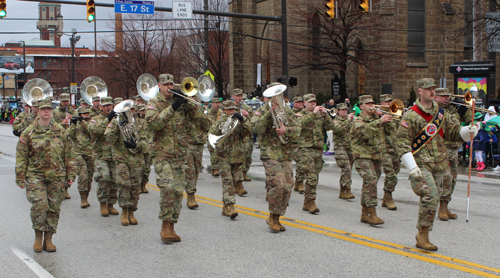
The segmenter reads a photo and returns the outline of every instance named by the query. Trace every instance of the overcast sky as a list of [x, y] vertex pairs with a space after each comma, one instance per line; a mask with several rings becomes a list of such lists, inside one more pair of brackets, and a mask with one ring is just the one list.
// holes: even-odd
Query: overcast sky
[[[7, 0], [7, 17], [0, 20], [0, 44], [3, 44], [13, 39], [18, 41], [23, 40], [30, 40], [34, 38], [40, 38], [40, 34], [36, 26], [38, 18], [38, 2], [30, 2]], [[64, 20], [64, 34], [61, 38], [61, 46], [66, 47], [70, 47], [69, 38], [71, 35], [71, 29], [76, 28], [81, 38], [76, 47], [86, 46], [94, 50], [94, 23], [88, 23], [86, 20], [86, 7], [82, 5], [73, 5], [61, 4], [61, 10]], [[114, 9], [106, 7], [96, 7], [97, 27], [97, 31], [102, 31], [111, 30], [112, 23], [111, 19], [114, 19]], [[155, 6], [166, 7], [172, 7], [171, 0], [155, 0]], [[114, 3], [114, 0], [96, 0], [96, 3]], [[114, 33], [98, 33], [98, 45], [100, 36], [112, 36]], [[6, 34], [6, 32], [14, 32], [19, 33], [32, 32], [28, 34]]]

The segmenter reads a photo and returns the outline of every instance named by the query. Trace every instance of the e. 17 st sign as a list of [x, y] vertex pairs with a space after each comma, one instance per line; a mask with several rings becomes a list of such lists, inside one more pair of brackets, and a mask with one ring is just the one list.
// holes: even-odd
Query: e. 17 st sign
[[154, 1], [142, 1], [120, 0], [115, 0], [115, 13], [121, 13], [142, 14], [154, 14]]

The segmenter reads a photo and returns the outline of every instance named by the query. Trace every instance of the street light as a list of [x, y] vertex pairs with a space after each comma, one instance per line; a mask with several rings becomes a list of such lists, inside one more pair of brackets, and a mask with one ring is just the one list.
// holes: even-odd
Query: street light
[[75, 44], [80, 40], [81, 36], [74, 36], [77, 34], [77, 30], [74, 28], [72, 28], [72, 36], [70, 39], [72, 51], [72, 79], [71, 77], [72, 83], [75, 83], [75, 60], [74, 56]]

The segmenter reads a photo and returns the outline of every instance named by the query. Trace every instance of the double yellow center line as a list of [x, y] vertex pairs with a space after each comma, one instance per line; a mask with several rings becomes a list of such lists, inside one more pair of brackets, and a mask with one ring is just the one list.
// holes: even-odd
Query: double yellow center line
[[[280, 216], [280, 223], [287, 226], [297, 228], [354, 243], [395, 254], [419, 260], [438, 265], [484, 277], [500, 277], [500, 269], [490, 267], [447, 256], [397, 244], [372, 238], [311, 223]], [[235, 205], [239, 213], [263, 219], [267, 219], [270, 213]], [[221, 208], [224, 204], [220, 201], [196, 195], [198, 202]], [[148, 183], [148, 188], [159, 192], [159, 187]]]

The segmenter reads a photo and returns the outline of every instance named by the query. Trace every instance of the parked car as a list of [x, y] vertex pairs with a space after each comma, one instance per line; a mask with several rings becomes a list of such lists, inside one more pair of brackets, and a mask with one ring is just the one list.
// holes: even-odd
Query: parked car
[[256, 111], [259, 107], [263, 106], [264, 103], [258, 100], [245, 100], [244, 103], [250, 106], [251, 108], [252, 106], [253, 111]]
[[8, 69], [12, 69], [16, 70], [20, 68], [20, 64], [15, 63], [11, 61], [7, 61], [9, 62], [4, 63], [4, 67]]

